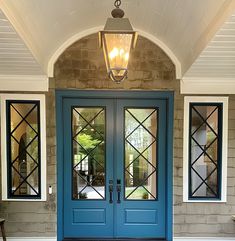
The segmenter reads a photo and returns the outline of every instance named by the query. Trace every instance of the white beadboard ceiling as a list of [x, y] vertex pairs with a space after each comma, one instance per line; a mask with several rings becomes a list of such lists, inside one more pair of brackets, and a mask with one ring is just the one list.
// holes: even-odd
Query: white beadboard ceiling
[[183, 78], [182, 85], [182, 90], [184, 93], [198, 91], [197, 89], [203, 89], [203, 86], [208, 91], [206, 86], [211, 84], [214, 88], [212, 93], [221, 93], [221, 88], [224, 92], [223, 93], [235, 93], [235, 13], [233, 13], [225, 22], [209, 43], [205, 49], [201, 53], [186, 73]]
[[0, 75], [42, 75], [44, 74], [40, 65], [36, 61], [32, 54], [25, 44], [19, 36], [9, 21], [0, 9]]
[[192, 65], [185, 75], [185, 78], [191, 78], [189, 77], [198, 78], [235, 78], [235, 12], [223, 25], [213, 38], [208, 44], [206, 48], [204, 49], [196, 60]]
[[31, 52], [18, 34], [1, 9], [0, 10], [0, 91], [48, 91], [48, 79], [39, 63], [35, 59]]
[[[217, 73], [224, 73], [223, 78], [235, 78], [235, 73], [231, 60], [235, 61], [233, 58], [235, 50], [231, 40], [235, 40], [234, 31], [234, 23], [227, 23], [227, 29], [221, 29], [222, 32], [210, 42], [211, 39], [220, 28], [226, 19], [234, 13], [235, 9], [235, 0], [122, 0], [122, 7], [130, 20], [134, 28], [145, 34], [145, 35], [166, 47], [180, 66], [183, 75], [187, 72], [186, 76], [192, 78], [203, 76], [208, 78], [213, 65], [215, 65], [213, 75], [218, 77]], [[81, 36], [79, 33], [90, 33], [95, 30], [97, 31], [102, 28], [113, 7], [114, 0], [40, 0], [0, 0], [1, 16], [5, 20], [1, 22], [0, 40], [5, 39], [11, 32], [14, 37], [14, 43], [20, 44], [12, 48], [8, 46], [7, 42], [4, 50], [0, 52], [0, 74], [29, 75], [35, 76], [44, 74], [51, 75], [49, 69], [51, 62], [52, 65], [66, 44], [76, 40], [76, 36]], [[234, 15], [229, 21], [234, 21]], [[221, 61], [218, 60], [217, 55], [220, 56]]]

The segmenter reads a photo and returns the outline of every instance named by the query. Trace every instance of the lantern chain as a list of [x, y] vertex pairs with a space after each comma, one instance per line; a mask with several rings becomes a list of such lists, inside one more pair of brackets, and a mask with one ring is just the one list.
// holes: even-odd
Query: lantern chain
[[114, 6], [117, 8], [119, 8], [121, 4], [121, 0], [115, 0]]

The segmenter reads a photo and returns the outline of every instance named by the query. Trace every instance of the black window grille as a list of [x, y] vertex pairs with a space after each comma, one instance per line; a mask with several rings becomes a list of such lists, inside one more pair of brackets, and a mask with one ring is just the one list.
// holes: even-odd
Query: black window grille
[[6, 120], [7, 138], [7, 157], [8, 179], [8, 198], [22, 199], [41, 198], [40, 167], [41, 160], [40, 149], [40, 101], [35, 101], [7, 100], [6, 104], [7, 122]]
[[189, 135], [189, 199], [221, 199], [221, 184], [222, 140], [222, 103], [190, 103], [190, 116], [189, 124], [190, 122]]
[[72, 190], [73, 194], [72, 198], [75, 200], [92, 199], [105, 199], [105, 195], [106, 165], [106, 157], [105, 153], [106, 143], [106, 137], [105, 135], [106, 131], [105, 108], [99, 107], [72, 107], [72, 138], [73, 148], [72, 153], [73, 158], [72, 171], [73, 175], [72, 180]]
[[138, 108], [126, 108], [125, 111], [125, 196], [126, 200], [153, 200], [158, 198], [157, 190], [158, 182], [157, 184], [158, 176], [158, 161], [157, 157], [158, 135], [158, 109]]

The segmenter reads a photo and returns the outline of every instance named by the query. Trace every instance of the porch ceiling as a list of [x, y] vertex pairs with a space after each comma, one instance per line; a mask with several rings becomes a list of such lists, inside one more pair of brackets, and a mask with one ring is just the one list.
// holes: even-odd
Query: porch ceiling
[[43, 74], [43, 72], [39, 65], [36, 61], [32, 54], [25, 44], [19, 36], [9, 21], [0, 9], [0, 71], [1, 75], [5, 75], [9, 74], [14, 75], [28, 74], [33, 75], [39, 75]]
[[[3, 21], [10, 21], [17, 33], [19, 34], [22, 46], [26, 45], [34, 57], [34, 61], [25, 48], [22, 53], [32, 62], [23, 69], [19, 69], [21, 74], [48, 74], [48, 65], [56, 52], [60, 49], [63, 44], [77, 34], [92, 29], [96, 29], [103, 26], [113, 7], [114, 0], [104, 0], [100, 1], [94, 0], [23, 0], [18, 1], [12, 0], [0, 0], [0, 5], [4, 13], [8, 18]], [[235, 6], [235, 0], [132, 0], [123, 0], [122, 5], [134, 28], [146, 33], [165, 45], [174, 55], [181, 65], [182, 75], [188, 70], [227, 18], [234, 12]], [[5, 70], [0, 64], [0, 72], [6, 74], [19, 73], [8, 67]], [[5, 50], [0, 52], [0, 59], [3, 63], [6, 58], [10, 59]], [[11, 49], [8, 53], [15, 58], [19, 57], [19, 50]], [[0, 31], [0, 41], [5, 38], [8, 32], [4, 31]], [[221, 51], [228, 51], [224, 47]], [[2, 18], [4, 18], [4, 14], [0, 13]]]
[[190, 77], [196, 77], [200, 78], [204, 77], [209, 78], [218, 78], [218, 74], [220, 77], [235, 78], [235, 12], [223, 25], [220, 29], [212, 39], [207, 46], [201, 53], [196, 60], [192, 65], [185, 75], [185, 78]]
[[181, 88], [182, 92], [187, 93], [192, 93], [196, 92], [218, 94], [216, 93], [225, 94], [235, 94], [235, 13], [229, 18], [228, 18], [219, 30], [208, 44], [206, 48], [202, 51], [196, 60], [191, 66], [184, 76], [181, 84]]

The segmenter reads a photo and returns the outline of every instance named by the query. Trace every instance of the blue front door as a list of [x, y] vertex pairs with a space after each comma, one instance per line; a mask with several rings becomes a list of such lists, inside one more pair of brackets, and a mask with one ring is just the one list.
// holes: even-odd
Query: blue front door
[[115, 179], [120, 182], [121, 190], [120, 197], [121, 201], [114, 206], [115, 210], [115, 234], [117, 237], [146, 238], [166, 238], [166, 156], [166, 103], [162, 100], [142, 100], [117, 100], [116, 115], [115, 152]]
[[167, 102], [163, 99], [95, 98], [64, 98], [62, 103], [63, 133], [63, 183], [63, 238], [166, 238], [167, 227], [166, 172], [166, 153], [167, 149], [166, 132], [167, 114], [166, 110]]

